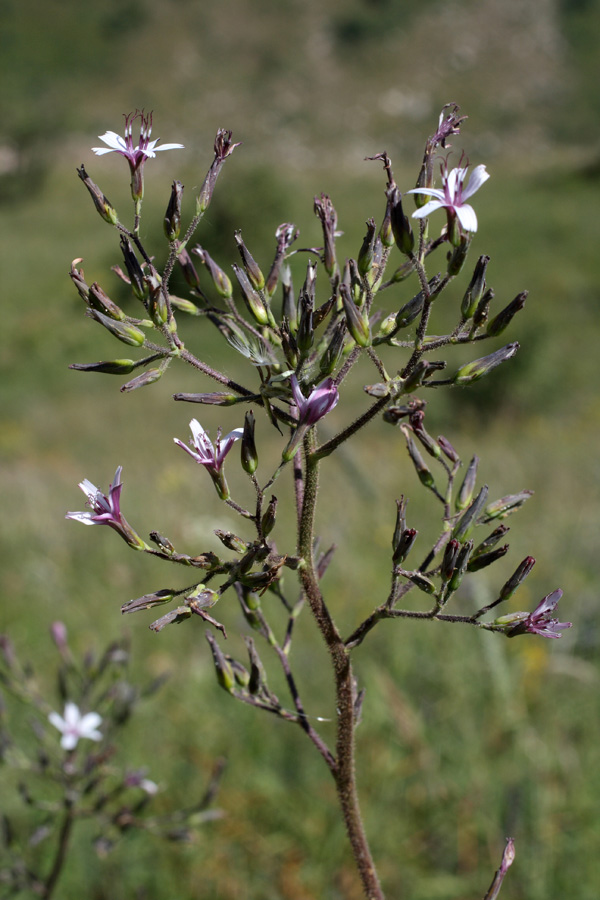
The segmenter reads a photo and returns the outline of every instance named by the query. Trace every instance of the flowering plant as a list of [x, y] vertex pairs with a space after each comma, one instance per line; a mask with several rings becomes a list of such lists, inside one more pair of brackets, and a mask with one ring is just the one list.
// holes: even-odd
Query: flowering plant
[[[150, 625], [154, 631], [197, 617], [213, 629], [205, 631], [218, 682], [228, 695], [298, 726], [320, 754], [332, 777], [365, 896], [376, 900], [384, 896], [359, 809], [355, 768], [355, 736], [364, 695], [354, 670], [353, 653], [384, 620], [422, 619], [445, 626], [462, 625], [510, 637], [528, 634], [556, 637], [569, 625], [550, 618], [561, 591], [550, 593], [531, 614], [519, 613], [491, 619], [489, 612], [512, 599], [536, 562], [528, 555], [504, 582], [491, 603], [470, 609], [461, 584], [507, 555], [505, 519], [530, 499], [530, 490], [492, 499], [487, 485], [478, 483], [479, 458], [474, 455], [459, 478], [463, 458], [444, 434], [434, 438], [425, 426], [427, 393], [449, 386], [468, 386], [510, 361], [520, 348], [514, 341], [498, 348], [496, 342], [525, 304], [526, 291], [492, 316], [493, 289], [486, 284], [489, 255], [479, 256], [456, 310], [456, 324], [448, 334], [430, 334], [439, 298], [464, 271], [478, 217], [467, 201], [489, 177], [484, 164], [476, 166], [467, 182], [467, 164], [449, 170], [447, 156], [441, 165], [441, 188], [435, 186], [435, 160], [463, 124], [457, 105], [450, 104], [443, 109], [436, 132], [427, 139], [422, 167], [411, 190], [418, 208], [408, 217], [387, 152], [370, 157], [384, 164], [386, 201], [379, 225], [370, 217], [362, 247], [342, 265], [338, 261], [338, 216], [329, 196], [315, 197], [314, 209], [322, 231], [321, 246], [310, 249], [303, 282], [297, 292], [293, 285], [295, 226], [284, 222], [275, 231], [276, 245], [268, 270], [260, 267], [238, 232], [234, 234], [242, 265], [233, 265], [234, 283], [203, 247], [191, 243], [211, 200], [223, 164], [237, 146], [228, 131], [217, 132], [213, 157], [187, 228], [182, 229], [183, 185], [174, 181], [163, 224], [168, 247], [161, 270], [139, 238], [140, 192], [134, 193], [134, 226], [129, 230], [86, 172], [82, 178], [101, 217], [117, 229], [126, 272], [116, 269], [141, 305], [140, 317], [128, 316], [97, 285], [88, 286], [74, 262], [70, 275], [91, 316], [117, 339], [147, 354], [138, 359], [75, 364], [73, 369], [128, 376], [135, 367], [145, 370], [120, 388], [126, 392], [153, 385], [176, 359], [217, 384], [219, 391], [174, 394], [174, 400], [221, 407], [247, 405], [243, 423], [214, 444], [196, 419], [191, 420], [192, 447], [174, 439], [210, 474], [222, 502], [240, 518], [240, 533], [216, 530], [224, 550], [183, 553], [156, 530], [149, 535], [155, 547], [134, 539], [120, 512], [120, 480], [116, 477], [107, 499], [87, 481], [81, 482], [93, 513], [68, 513], [69, 518], [110, 524], [133, 547], [194, 572], [194, 583], [182, 588], [162, 588], [122, 604], [126, 614], [179, 600], [177, 605]], [[372, 611], [364, 618], [352, 608], [353, 624], [347, 635], [335, 620], [322, 580], [335, 548], [319, 553], [316, 526], [319, 473], [326, 460], [380, 416], [406, 448], [417, 479], [439, 511], [439, 531], [416, 559], [417, 530], [408, 521], [405, 495], [396, 500], [395, 525], [390, 528], [389, 593], [374, 600]], [[336, 740], [331, 747], [319, 728], [319, 719], [306, 709], [290, 659], [295, 621], [307, 605], [327, 650], [335, 688]], [[179, 315], [189, 315], [216, 332], [249, 365], [246, 379], [229, 376], [225, 365], [214, 367], [190, 350], [178, 330]], [[226, 596], [234, 599], [254, 636], [245, 635], [247, 655], [243, 662], [227, 651], [227, 627], [211, 613], [218, 603], [226, 618]], [[350, 422], [343, 412], [348, 375], [365, 363], [378, 381], [364, 385], [367, 407]], [[255, 409], [262, 410], [277, 445], [277, 466], [259, 479], [259, 453], [255, 437]], [[253, 502], [244, 504], [233, 497], [223, 475], [224, 460], [239, 440], [241, 468], [248, 478]], [[275, 483], [288, 472], [292, 476], [296, 532], [292, 538], [280, 527]], [[270, 689], [259, 641], [284, 675], [290, 698], [286, 704]], [[152, 150], [146, 132], [137, 147], [106, 136], [104, 140], [136, 166], [139, 152]], [[487, 898], [495, 898], [514, 856], [514, 844], [509, 840]], [[466, 351], [466, 359], [447, 375], [445, 353], [452, 346]], [[177, 266], [190, 289], [188, 298], [174, 294], [169, 282]], [[448, 224], [439, 234], [430, 232], [430, 214], [444, 208]], [[272, 604], [264, 596], [283, 608], [285, 628], [272, 623]], [[494, 350], [476, 357], [474, 346], [491, 340]], [[323, 297], [317, 299], [317, 280], [324, 281]], [[202, 278], [194, 266], [192, 252], [203, 267]], [[419, 598], [409, 607], [403, 601], [408, 595]], [[432, 262], [444, 272], [431, 274]]]

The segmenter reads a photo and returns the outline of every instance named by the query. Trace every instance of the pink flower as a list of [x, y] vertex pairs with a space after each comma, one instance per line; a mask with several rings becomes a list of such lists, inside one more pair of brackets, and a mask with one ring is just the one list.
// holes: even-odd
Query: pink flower
[[513, 637], [521, 634], [530, 633], [553, 639], [561, 637], [560, 630], [572, 627], [572, 622], [561, 622], [550, 615], [555, 609], [562, 595], [562, 591], [558, 589], [543, 598], [534, 611], [525, 617], [506, 633], [508, 637]]
[[102, 721], [101, 717], [98, 713], [92, 712], [82, 715], [77, 705], [71, 701], [65, 704], [64, 717], [55, 712], [49, 713], [48, 718], [51, 724], [62, 733], [61, 746], [66, 750], [71, 750], [75, 748], [79, 740], [83, 738], [98, 741], [102, 738], [101, 732], [97, 730]]
[[87, 525], [100, 524], [107, 524], [121, 535], [128, 544], [136, 549], [143, 549], [145, 545], [127, 522], [120, 510], [120, 497], [123, 486], [121, 480], [122, 467], [120, 465], [117, 469], [107, 497], [94, 485], [89, 480], [85, 479], [78, 485], [87, 497], [87, 504], [92, 511], [68, 512], [66, 518], [82, 522]]
[[298, 425], [312, 426], [333, 409], [338, 404], [339, 394], [336, 385], [331, 377], [327, 378], [312, 390], [308, 398], [304, 397], [295, 374], [293, 374], [290, 379], [294, 402], [298, 410]]
[[193, 419], [190, 423], [190, 429], [192, 433], [192, 449], [180, 440], [175, 438], [174, 442], [180, 446], [200, 464], [206, 468], [212, 478], [218, 493], [221, 499], [228, 499], [229, 493], [222, 469], [224, 461], [234, 442], [243, 436], [243, 428], [236, 428], [228, 434], [221, 440], [219, 431], [217, 435], [216, 446], [213, 445], [206, 432], [197, 420]]
[[[152, 113], [146, 114], [137, 110], [135, 112], [125, 115], [125, 134], [124, 138], [112, 131], [108, 131], [103, 135], [98, 137], [108, 146], [103, 148], [93, 147], [93, 152], [97, 155], [102, 155], [113, 152], [117, 152], [125, 157], [129, 163], [132, 179], [132, 193], [135, 199], [141, 199], [143, 192], [143, 166], [148, 158], [154, 158], [157, 152], [172, 149], [183, 149], [184, 145], [177, 143], [170, 143], [157, 147], [159, 139], [149, 141], [152, 129]], [[136, 147], [133, 143], [132, 132], [133, 122], [139, 118], [140, 122], [140, 137]]]
[[449, 218], [457, 218], [464, 231], [477, 232], [477, 217], [472, 207], [465, 202], [469, 198], [476, 192], [489, 177], [485, 165], [479, 165], [474, 168], [469, 179], [468, 185], [464, 187], [468, 166], [458, 167], [448, 172], [448, 165], [446, 160], [441, 167], [442, 181], [442, 189], [419, 187], [406, 193], [426, 194], [434, 198], [413, 213], [412, 218], [425, 218], [435, 211], [442, 208], [447, 210]]

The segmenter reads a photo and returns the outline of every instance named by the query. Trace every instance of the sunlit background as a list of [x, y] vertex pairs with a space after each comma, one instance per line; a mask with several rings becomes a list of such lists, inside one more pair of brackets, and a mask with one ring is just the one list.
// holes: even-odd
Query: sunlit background
[[[329, 193], [339, 214], [339, 256], [356, 256], [370, 215], [381, 221], [385, 199], [382, 167], [364, 158], [387, 149], [401, 190], [411, 189], [443, 103], [455, 100], [468, 117], [450, 156], [486, 164], [491, 177], [474, 200], [480, 225], [463, 279], [447, 292], [437, 328], [452, 319], [477, 255], [490, 254], [488, 274], [499, 309], [527, 288], [527, 306], [498, 342], [520, 341], [517, 358], [470, 389], [429, 395], [428, 430], [446, 434], [464, 458], [480, 455], [480, 476], [494, 498], [530, 487], [536, 494], [511, 524], [509, 557], [481, 574], [459, 600], [467, 610], [486, 603], [526, 554], [538, 563], [510, 609], [532, 609], [545, 593], [562, 586], [561, 617], [575, 623], [559, 642], [527, 637], [512, 641], [436, 623], [384, 623], [355, 655], [358, 674], [367, 691], [359, 743], [359, 781], [367, 826], [387, 896], [412, 900], [461, 900], [483, 896], [508, 834], [515, 838], [518, 856], [501, 895], [508, 900], [595, 900], [600, 890], [599, 841], [598, 423], [600, 101], [597, 58], [600, 6], [592, 0], [251, 0], [203, 3], [186, 0], [104, 0], [98, 2], [5, 0], [0, 9], [0, 210], [2, 393], [1, 621], [20, 653], [34, 663], [50, 703], [55, 696], [49, 624], [61, 618], [79, 652], [129, 632], [139, 681], [170, 671], [168, 686], [141, 708], [119, 752], [162, 785], [157, 803], [166, 809], [200, 795], [216, 757], [227, 756], [228, 765], [217, 803], [226, 814], [186, 847], [130, 836], [105, 859], [97, 859], [84, 828], [58, 894], [65, 898], [352, 900], [361, 896], [326, 768], [299, 730], [235, 703], [218, 688], [200, 622], [150, 634], [151, 612], [121, 620], [121, 603], [187, 577], [131, 552], [109, 529], [85, 529], [63, 518], [67, 509], [83, 509], [82, 477], [107, 488], [117, 465], [124, 466], [126, 516], [143, 535], [156, 528], [190, 553], [219, 548], [213, 529], [239, 529], [203, 473], [172, 445], [172, 437], [187, 439], [189, 418], [198, 414], [211, 433], [241, 425], [239, 409], [204, 409], [171, 402], [175, 390], [213, 390], [210, 382], [174, 366], [160, 383], [131, 394], [119, 394], [120, 378], [69, 371], [68, 364], [129, 355], [87, 318], [67, 275], [72, 259], [83, 257], [87, 283], [97, 280], [120, 303], [124, 296], [110, 266], [121, 261], [116, 236], [97, 216], [75, 170], [82, 162], [127, 222], [131, 213], [127, 164], [115, 155], [97, 158], [90, 150], [106, 130], [123, 131], [123, 112], [154, 109], [154, 136], [186, 147], [160, 156], [147, 167], [142, 236], [159, 261], [166, 254], [161, 222], [174, 177], [185, 183], [188, 217], [210, 161], [216, 128], [228, 127], [243, 144], [228, 161], [197, 237], [226, 270], [236, 258], [233, 230], [240, 227], [255, 258], [268, 270], [277, 225], [290, 220], [300, 228], [302, 247], [320, 244], [320, 226], [312, 211], [314, 194]], [[421, 491], [398, 432], [379, 422], [326, 466], [319, 531], [339, 548], [323, 587], [345, 633], [386, 596], [396, 496], [410, 495], [409, 519], [424, 541], [435, 532], [437, 508]], [[330, 679], [320, 639], [306, 614], [293, 656], [309, 712], [331, 717]], [[197, 318], [185, 323], [185, 341], [209, 360], [239, 374], [238, 362]], [[361, 386], [374, 378], [367, 369], [355, 378], [335, 416], [339, 425], [367, 405]], [[272, 444], [264, 457], [277, 459], [277, 434], [259, 416], [258, 437]], [[410, 299], [413, 284], [386, 293], [390, 311]], [[243, 498], [248, 489], [233, 456], [227, 476]], [[231, 630], [244, 627], [232, 603], [221, 614]]]

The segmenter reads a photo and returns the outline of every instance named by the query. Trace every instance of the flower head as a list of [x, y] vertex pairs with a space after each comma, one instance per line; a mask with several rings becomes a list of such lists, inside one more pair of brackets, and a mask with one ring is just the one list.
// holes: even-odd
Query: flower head
[[65, 704], [64, 716], [60, 716], [57, 712], [51, 712], [48, 716], [50, 723], [62, 733], [61, 746], [68, 751], [74, 749], [81, 738], [97, 741], [101, 741], [102, 735], [98, 728], [102, 721], [101, 717], [97, 712], [92, 712], [82, 715], [77, 705], [71, 701]]
[[524, 633], [536, 634], [543, 637], [555, 639], [561, 637], [560, 630], [572, 627], [571, 622], [561, 622], [557, 619], [550, 616], [555, 609], [563, 593], [559, 588], [543, 598], [534, 611], [528, 615], [522, 614], [523, 618], [512, 628], [506, 632], [508, 637], [513, 637]]
[[106, 524], [115, 530], [133, 547], [137, 549], [143, 549], [144, 543], [127, 522], [120, 510], [120, 497], [123, 486], [121, 480], [122, 467], [118, 466], [107, 496], [86, 478], [78, 485], [87, 497], [87, 504], [92, 511], [68, 512], [65, 517], [88, 525], [99, 524]]
[[[183, 149], [184, 145], [177, 143], [170, 143], [157, 146], [159, 139], [150, 140], [152, 128], [152, 113], [146, 114], [142, 111], [136, 110], [135, 112], [125, 115], [125, 137], [120, 136], [111, 130], [98, 137], [108, 146], [100, 148], [96, 147], [91, 148], [96, 155], [102, 155], [113, 152], [117, 152], [126, 158], [130, 168], [132, 179], [132, 193], [135, 199], [141, 199], [143, 192], [143, 179], [142, 174], [144, 164], [148, 158], [154, 158], [157, 152], [172, 149]], [[132, 134], [134, 121], [140, 119], [140, 133], [138, 145], [134, 146]]]
[[473, 169], [466, 187], [464, 185], [467, 174], [468, 165], [457, 167], [448, 172], [448, 163], [444, 161], [441, 168], [442, 180], [442, 189], [419, 187], [406, 193], [426, 194], [434, 198], [412, 214], [413, 218], [423, 218], [429, 216], [432, 212], [442, 208], [446, 209], [449, 217], [449, 231], [456, 218], [465, 231], [472, 232], [477, 231], [477, 217], [472, 207], [464, 202], [476, 192], [489, 177], [485, 165], [478, 165]]
[[229, 493], [222, 469], [224, 461], [234, 442], [242, 437], [244, 428], [236, 428], [222, 439], [219, 432], [214, 446], [207, 433], [196, 419], [190, 421], [190, 429], [192, 433], [192, 446], [188, 447], [185, 443], [175, 437], [174, 442], [183, 448], [193, 458], [207, 469], [222, 500], [229, 498]]
[[294, 402], [298, 410], [298, 425], [312, 426], [333, 409], [338, 404], [339, 396], [337, 387], [331, 377], [326, 378], [316, 387], [312, 390], [308, 398], [303, 395], [296, 376], [292, 375], [290, 380]]

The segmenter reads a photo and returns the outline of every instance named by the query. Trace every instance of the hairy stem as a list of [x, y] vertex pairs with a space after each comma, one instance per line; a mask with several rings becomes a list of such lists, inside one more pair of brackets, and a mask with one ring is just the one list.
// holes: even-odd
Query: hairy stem
[[326, 643], [332, 663], [335, 681], [337, 720], [336, 757], [335, 765], [330, 767], [336, 785], [339, 801], [354, 857], [366, 897], [370, 900], [384, 900], [362, 821], [357, 794], [354, 755], [355, 745], [355, 701], [352, 669], [348, 653], [340, 634], [324, 602], [319, 585], [313, 558], [314, 536], [314, 523], [318, 485], [318, 461], [312, 455], [315, 439], [311, 429], [305, 437], [305, 453], [306, 457], [303, 505], [299, 531], [299, 542], [298, 551], [304, 562], [300, 575], [305, 594], [319, 629]]

